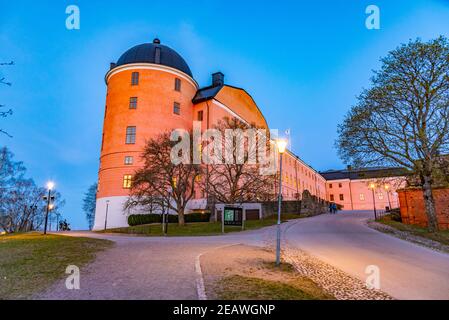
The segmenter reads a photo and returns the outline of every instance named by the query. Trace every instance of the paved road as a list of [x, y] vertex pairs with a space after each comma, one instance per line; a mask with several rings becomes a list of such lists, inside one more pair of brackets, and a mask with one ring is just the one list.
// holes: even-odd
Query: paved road
[[380, 269], [381, 290], [398, 299], [449, 299], [449, 255], [419, 246], [373, 230], [365, 225], [365, 221], [372, 216], [372, 212], [349, 212], [335, 215], [325, 215], [303, 220], [286, 226], [285, 239], [290, 246], [299, 248], [344, 271], [364, 281], [366, 277], [365, 270], [368, 265], [377, 265]]
[[[195, 264], [196, 258], [202, 253], [225, 245], [243, 244], [264, 246], [269, 238], [272, 243], [275, 235], [275, 228], [271, 227], [260, 230], [214, 237], [162, 238], [151, 238], [99, 235], [91, 233], [71, 233], [72, 236], [84, 236], [111, 239], [116, 242], [116, 246], [108, 251], [100, 253], [96, 260], [81, 273], [81, 290], [77, 291], [66, 290], [63, 280], [39, 297], [54, 299], [197, 299]], [[449, 299], [449, 255], [436, 252], [370, 229], [364, 223], [371, 213], [365, 212], [350, 212], [323, 216], [293, 221], [283, 224], [284, 235], [283, 244], [295, 248], [301, 249], [353, 276], [365, 281], [365, 270], [368, 265], [376, 265], [380, 268], [381, 282], [381, 290], [398, 299]]]

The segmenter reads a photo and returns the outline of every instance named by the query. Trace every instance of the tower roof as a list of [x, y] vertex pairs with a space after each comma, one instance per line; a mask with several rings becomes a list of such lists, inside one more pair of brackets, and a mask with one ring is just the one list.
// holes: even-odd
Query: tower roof
[[154, 39], [152, 43], [146, 43], [135, 46], [124, 53], [118, 60], [116, 66], [118, 66], [135, 63], [148, 63], [164, 65], [179, 70], [193, 78], [191, 70], [186, 62], [177, 52], [165, 45], [161, 45], [159, 39]]

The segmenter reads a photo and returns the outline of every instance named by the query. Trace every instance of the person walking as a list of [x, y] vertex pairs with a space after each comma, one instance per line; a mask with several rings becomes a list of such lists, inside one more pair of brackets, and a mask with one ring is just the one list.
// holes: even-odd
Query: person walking
[[333, 214], [336, 214], [338, 210], [336, 203], [333, 203]]

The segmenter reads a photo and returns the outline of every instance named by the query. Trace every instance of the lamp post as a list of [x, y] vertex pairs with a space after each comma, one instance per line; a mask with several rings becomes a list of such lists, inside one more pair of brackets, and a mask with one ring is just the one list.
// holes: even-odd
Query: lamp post
[[167, 210], [164, 223], [165, 222], [163, 227], [164, 235], [167, 236], [168, 232], [169, 221], [170, 209], [171, 195], [173, 191], [173, 188], [171, 187], [169, 187], [167, 191], [168, 191], [168, 197]]
[[104, 229], [106, 232], [107, 228], [107, 222], [108, 216], [109, 202], [111, 201], [107, 200], [106, 201], [106, 205], [105, 220], [105, 224]]
[[375, 201], [375, 194], [374, 189], [375, 191], [376, 185], [374, 183], [370, 183], [370, 185], [369, 186], [372, 191], [373, 201], [373, 203], [374, 215], [376, 221], [377, 219], [376, 203]]
[[[46, 211], [45, 220], [44, 231], [44, 235], [48, 234], [47, 233], [48, 217], [50, 209], [51, 210], [50, 206], [51, 196], [51, 192], [55, 185], [53, 181], [52, 183], [51, 181], [47, 183], [48, 195], [46, 199], [47, 200]], [[45, 197], [44, 198], [45, 200]]]
[[277, 234], [276, 257], [276, 266], [280, 266], [280, 261], [281, 239], [281, 217], [282, 195], [282, 171], [283, 155], [285, 152], [287, 144], [287, 140], [277, 140], [276, 142], [279, 154], [280, 154], [280, 160], [279, 183], [278, 206], [278, 213], [277, 230]]
[[387, 196], [389, 207], [390, 212], [392, 208], [390, 199], [389, 192], [390, 187], [387, 183], [384, 187], [386, 191], [387, 195]]

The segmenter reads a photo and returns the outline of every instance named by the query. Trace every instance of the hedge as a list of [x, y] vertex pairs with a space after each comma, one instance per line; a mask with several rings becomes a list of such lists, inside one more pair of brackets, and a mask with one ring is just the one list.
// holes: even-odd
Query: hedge
[[[130, 226], [145, 225], [145, 224], [160, 223], [162, 222], [162, 216], [159, 214], [139, 214], [137, 215], [130, 215], [128, 218], [128, 223]], [[210, 218], [210, 213], [204, 213], [206, 214], [198, 213], [185, 214], [185, 222], [189, 223], [196, 222], [209, 222]], [[169, 223], [178, 223], [178, 215], [169, 215]]]

